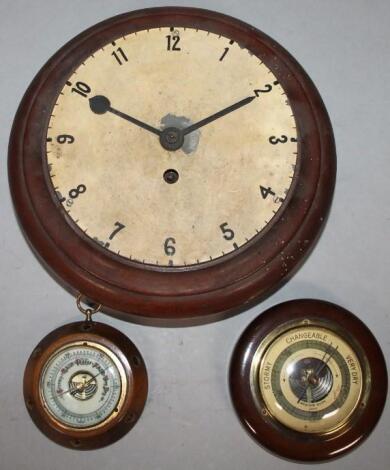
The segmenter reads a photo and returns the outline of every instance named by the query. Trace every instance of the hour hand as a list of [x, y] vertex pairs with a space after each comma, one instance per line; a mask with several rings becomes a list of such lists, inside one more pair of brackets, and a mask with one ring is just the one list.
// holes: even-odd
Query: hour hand
[[161, 131], [137, 119], [111, 107], [111, 103], [107, 97], [101, 95], [97, 95], [89, 99], [89, 102], [91, 111], [97, 114], [105, 114], [107, 111], [118, 116], [154, 134], [159, 136], [161, 135]]

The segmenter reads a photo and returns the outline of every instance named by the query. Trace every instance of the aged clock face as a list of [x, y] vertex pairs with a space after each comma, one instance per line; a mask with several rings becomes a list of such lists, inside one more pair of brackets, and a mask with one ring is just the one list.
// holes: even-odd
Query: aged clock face
[[90, 429], [100, 425], [115, 417], [120, 411], [128, 386], [123, 366], [119, 360], [113, 353], [103, 346], [92, 342], [81, 341], [66, 346], [53, 354], [42, 371], [40, 382], [41, 397], [46, 408], [59, 423], [67, 427], [82, 429]]
[[[88, 236], [108, 250], [131, 260], [154, 265], [171, 266], [193, 265], [213, 260], [239, 248], [263, 230], [283, 205], [293, 181], [297, 158], [297, 131], [294, 116], [284, 90], [271, 70], [249, 50], [229, 38], [203, 30], [179, 27], [160, 27], [141, 31], [117, 38], [95, 51], [69, 76], [56, 101], [47, 131], [47, 162], [53, 187], [69, 218]], [[211, 122], [201, 122], [211, 116]], [[222, 110], [222, 116], [214, 116]]]

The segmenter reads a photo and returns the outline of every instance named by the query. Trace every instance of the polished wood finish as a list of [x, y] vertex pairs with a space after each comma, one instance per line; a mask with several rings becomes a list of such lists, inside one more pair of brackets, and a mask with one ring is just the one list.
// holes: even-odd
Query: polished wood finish
[[[352, 313], [337, 305], [320, 300], [302, 299], [283, 303], [272, 307], [254, 320], [243, 333], [236, 346], [231, 359], [229, 378], [231, 397], [238, 416], [247, 432], [260, 444], [277, 454], [289, 459], [301, 461], [320, 461], [338, 457], [360, 444], [370, 433], [378, 422], [385, 404], [387, 393], [387, 373], [385, 361], [379, 345], [370, 330]], [[354, 411], [348, 426], [327, 435], [302, 433], [288, 429], [269, 415], [260, 412], [251, 392], [250, 385], [250, 371], [255, 352], [263, 339], [277, 327], [293, 320], [304, 320], [328, 322], [330, 328], [332, 323], [343, 330], [343, 336], [351, 343], [363, 367], [363, 376], [367, 371], [365, 364], [369, 366], [371, 377], [370, 389], [365, 386], [367, 391], [365, 404], [361, 397], [358, 408]], [[363, 389], [362, 397], [366, 394]], [[264, 404], [260, 396], [259, 401]]]
[[[58, 281], [74, 295], [81, 292], [93, 301], [103, 304], [105, 312], [119, 314], [129, 320], [155, 324], [192, 324], [216, 320], [238, 312], [261, 300], [287, 281], [298, 268], [313, 247], [325, 222], [330, 206], [334, 187], [336, 167], [334, 139], [329, 118], [318, 92], [309, 77], [289, 53], [268, 36], [245, 23], [219, 13], [191, 8], [168, 7], [142, 10], [117, 16], [92, 27], [72, 40], [54, 55], [38, 74], [25, 94], [14, 121], [9, 148], [9, 182], [16, 212], [28, 242], [43, 263]], [[299, 140], [296, 175], [288, 196], [282, 207], [264, 230], [238, 250], [219, 259], [193, 267], [159, 268], [130, 261], [101, 248], [66, 219], [64, 210], [53, 193], [46, 168], [45, 140], [49, 117], [57, 96], [74, 69], [94, 51], [120, 36], [145, 29], [172, 25], [203, 29], [229, 37], [251, 51], [271, 69], [284, 89], [296, 117]]]
[[[137, 348], [127, 337], [117, 330], [105, 324], [93, 322], [75, 322], [61, 327], [53, 331], [38, 344], [32, 353], [26, 366], [24, 377], [24, 398], [29, 414], [39, 429], [49, 438], [57, 443], [70, 448], [80, 450], [88, 450], [103, 447], [117, 441], [133, 427], [141, 415], [146, 401], [148, 390], [148, 379], [145, 364], [141, 355]], [[76, 429], [72, 430], [65, 429], [58, 424], [44, 408], [40, 395], [40, 379], [41, 373], [49, 357], [60, 348], [75, 341], [91, 341], [101, 344], [110, 350], [116, 355], [123, 365], [128, 383], [133, 384], [127, 391], [124, 402], [117, 416], [102, 426], [95, 429], [81, 431]]]

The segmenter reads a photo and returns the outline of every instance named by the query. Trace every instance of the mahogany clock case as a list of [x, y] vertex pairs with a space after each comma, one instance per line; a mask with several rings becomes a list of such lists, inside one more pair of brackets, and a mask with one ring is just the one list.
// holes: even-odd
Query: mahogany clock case
[[[24, 397], [27, 409], [36, 426], [50, 439], [63, 446], [79, 450], [88, 450], [100, 448], [113, 443], [129, 432], [141, 416], [148, 395], [148, 378], [145, 364], [140, 353], [134, 344], [118, 330], [105, 324], [94, 322], [75, 322], [56, 329], [49, 334], [36, 346], [27, 363], [24, 376]], [[89, 341], [97, 343], [109, 349], [121, 362], [129, 384], [124, 401], [117, 415], [106, 423], [96, 428], [82, 430], [69, 428], [65, 429], [47, 412], [42, 402], [40, 394], [40, 379], [42, 370], [50, 356], [61, 348], [76, 341]]]
[[[231, 359], [229, 377], [231, 397], [237, 414], [245, 430], [261, 445], [278, 455], [288, 459], [299, 461], [317, 461], [328, 460], [341, 456], [363, 442], [373, 430], [381, 416], [387, 396], [387, 371], [384, 356], [374, 336], [364, 323], [349, 311], [333, 303], [312, 299], [300, 299], [282, 303], [270, 308], [254, 320], [246, 329], [238, 340]], [[261, 413], [251, 391], [250, 380], [252, 361], [261, 341], [275, 329], [294, 320], [301, 321], [308, 319], [314, 324], [321, 322], [336, 326], [348, 342], [352, 345], [363, 367], [362, 373], [372, 381], [364, 386], [358, 409], [353, 412], [349, 425], [329, 434], [307, 434], [292, 430], [273, 419], [269, 413]], [[370, 374], [367, 370], [364, 364], [369, 364]]]
[[[218, 319], [238, 312], [263, 298], [279, 287], [295, 272], [314, 245], [324, 225], [330, 206], [334, 187], [336, 166], [334, 141], [330, 121], [319, 94], [309, 77], [289, 53], [268, 36], [245, 23], [219, 13], [191, 8], [166, 7], [142, 10], [117, 16], [94, 26], [73, 39], [54, 55], [36, 76], [25, 95], [15, 118], [9, 146], [9, 181], [15, 209], [26, 238], [39, 258], [56, 279], [73, 294], [81, 292], [88, 298], [103, 305], [106, 312], [120, 314], [126, 319], [152, 324], [201, 323]], [[297, 121], [298, 143], [298, 163], [293, 184], [283, 206], [265, 229], [238, 250], [219, 259], [193, 267], [161, 268], [130, 261], [103, 249], [69, 221], [50, 184], [47, 172], [45, 142], [48, 122], [56, 97], [75, 68], [91, 53], [118, 37], [141, 30], [172, 25], [203, 29], [232, 39], [255, 54], [275, 75], [285, 91]]]

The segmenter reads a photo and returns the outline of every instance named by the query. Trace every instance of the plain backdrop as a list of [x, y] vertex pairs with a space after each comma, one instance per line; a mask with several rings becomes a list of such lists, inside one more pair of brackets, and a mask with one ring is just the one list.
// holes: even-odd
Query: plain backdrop
[[[47, 59], [68, 40], [91, 25], [116, 14], [145, 7], [165, 5], [162, 1], [110, 0], [0, 0], [0, 133], [1, 177], [0, 184], [1, 214], [0, 247], [1, 251], [0, 382], [0, 470], [97, 470], [254, 469], [281, 470], [298, 469], [301, 465], [280, 459], [257, 445], [241, 427], [230, 402], [227, 384], [227, 369], [233, 347], [246, 325], [269, 306], [292, 298], [315, 297], [339, 303], [362, 318], [377, 338], [387, 358], [390, 352], [389, 301], [389, 273], [390, 197], [389, 193], [390, 83], [389, 45], [390, 3], [386, 0], [246, 0], [169, 1], [171, 5], [196, 6], [217, 10], [241, 19], [264, 31], [287, 48], [303, 66], [317, 85], [331, 117], [338, 151], [338, 172], [336, 192], [329, 221], [317, 247], [296, 276], [278, 292], [255, 308], [223, 322], [194, 328], [169, 329], [138, 326], [101, 315], [98, 319], [116, 327], [130, 337], [140, 349], [146, 361], [150, 380], [149, 398], [143, 415], [134, 429], [114, 445], [97, 451], [79, 452], [62, 448], [48, 440], [35, 428], [26, 411], [22, 395], [22, 377], [27, 358], [38, 341], [54, 328], [79, 318], [72, 298], [43, 269], [30, 251], [17, 225], [9, 195], [6, 166], [8, 138], [12, 120], [26, 87]], [[388, 405], [379, 424], [365, 443], [341, 459], [321, 465], [321, 469], [383, 470], [390, 460], [390, 414]]]

